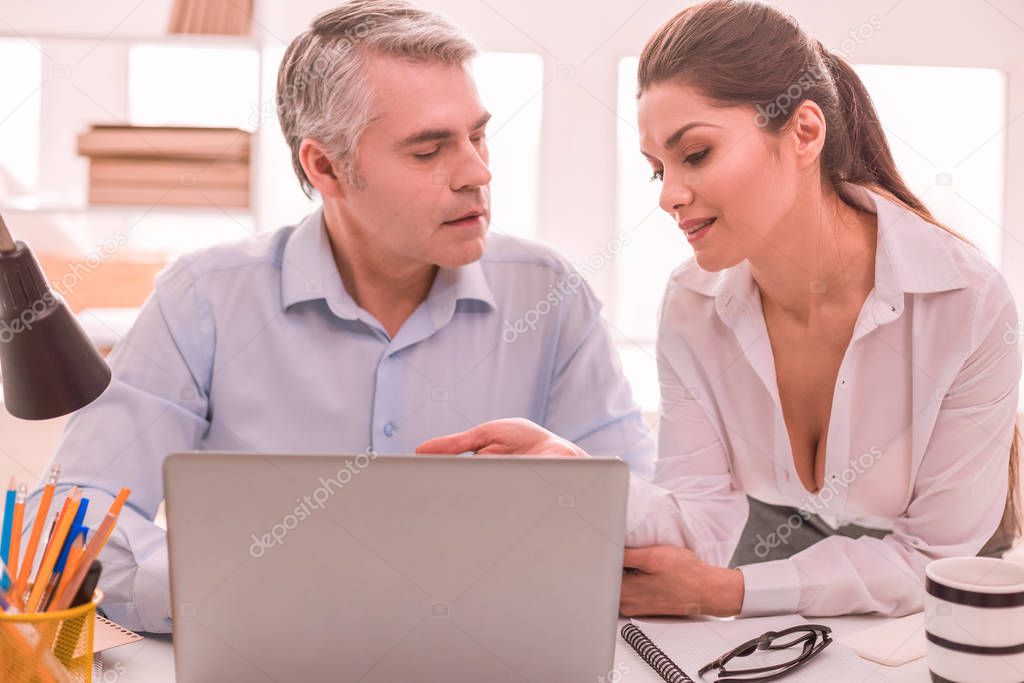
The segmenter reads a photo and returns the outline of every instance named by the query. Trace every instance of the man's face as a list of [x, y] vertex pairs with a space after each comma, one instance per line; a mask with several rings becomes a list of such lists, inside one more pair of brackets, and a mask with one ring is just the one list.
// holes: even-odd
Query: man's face
[[483, 254], [490, 214], [488, 157], [485, 130], [489, 115], [482, 106], [468, 66], [415, 62], [392, 57], [378, 56], [369, 58], [368, 79], [373, 91], [373, 119], [357, 142], [356, 166], [357, 183], [350, 185], [341, 209], [346, 219], [346, 230], [355, 231], [355, 243], [401, 263], [456, 267], [478, 260]]

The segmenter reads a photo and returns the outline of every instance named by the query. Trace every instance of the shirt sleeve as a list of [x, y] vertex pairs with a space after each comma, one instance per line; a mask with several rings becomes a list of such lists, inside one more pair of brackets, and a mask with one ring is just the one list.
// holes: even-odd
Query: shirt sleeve
[[1008, 462], [1018, 404], [1021, 358], [1015, 332], [1018, 318], [1010, 293], [1001, 275], [994, 273], [982, 288], [971, 322], [972, 350], [944, 397], [915, 479], [911, 502], [903, 515], [894, 521], [892, 533], [883, 538], [831, 536], [786, 559], [741, 567], [745, 581], [745, 594], [741, 616], [794, 612], [812, 616], [876, 612], [896, 617], [922, 609], [924, 601], [924, 569], [929, 561], [943, 557], [976, 555], [996, 530], [1002, 518], [1008, 489]]
[[[51, 463], [61, 465], [61, 479], [51, 509], [51, 517], [75, 484], [90, 502], [85, 524], [96, 530], [121, 487], [133, 489], [112, 536], [100, 556], [103, 566], [100, 584], [105, 596], [101, 608], [113, 620], [131, 629], [153, 632], [170, 632], [171, 622], [166, 534], [154, 521], [163, 498], [162, 462], [172, 452], [195, 449], [207, 427], [207, 396], [213, 347], [212, 324], [187, 265], [181, 260], [159, 276], [156, 287], [127, 336], [120, 340], [109, 358], [113, 378], [110, 386], [94, 403], [72, 415]], [[40, 492], [37, 488], [28, 503], [27, 511], [37, 509]]]
[[620, 457], [628, 464], [632, 473], [644, 479], [651, 479], [654, 467], [655, 447], [638, 405], [634, 400], [611, 337], [600, 315], [601, 304], [578, 273], [571, 271], [566, 277], [566, 282], [575, 277], [579, 285], [562, 306], [563, 316], [558, 335], [552, 383], [549, 390], [543, 427], [575, 443], [595, 457]]
[[646, 482], [633, 477], [630, 484], [626, 546], [635, 547], [663, 544], [687, 547], [708, 563], [720, 566], [728, 565], [747, 519], [749, 507], [746, 495], [736, 487], [725, 442], [709, 417], [705, 405], [710, 398], [685, 337], [677, 326], [692, 323], [662, 313], [657, 348], [658, 371], [661, 396], [659, 419], [658, 457], [653, 482]]

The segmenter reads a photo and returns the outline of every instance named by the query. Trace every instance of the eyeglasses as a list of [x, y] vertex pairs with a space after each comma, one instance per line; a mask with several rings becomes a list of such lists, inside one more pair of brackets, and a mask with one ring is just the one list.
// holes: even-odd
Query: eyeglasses
[[[823, 625], [807, 624], [785, 629], [777, 632], [771, 631], [738, 646], [700, 669], [699, 677], [703, 679], [705, 673], [718, 668], [717, 681], [739, 682], [744, 681], [767, 681], [784, 675], [796, 669], [820, 652], [832, 642], [831, 629]], [[725, 665], [736, 658], [749, 656], [759, 651], [780, 651], [798, 647], [788, 659], [765, 666], [743, 669], [728, 670]]]

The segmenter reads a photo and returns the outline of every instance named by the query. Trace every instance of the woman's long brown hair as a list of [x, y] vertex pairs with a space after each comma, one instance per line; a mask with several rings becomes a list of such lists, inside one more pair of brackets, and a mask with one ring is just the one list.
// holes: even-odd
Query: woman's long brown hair
[[[674, 82], [690, 85], [713, 101], [724, 106], [751, 105], [756, 111], [755, 123], [771, 134], [779, 132], [789, 121], [793, 110], [806, 99], [819, 105], [828, 125], [821, 157], [822, 183], [836, 190], [844, 182], [865, 186], [896, 202], [935, 226], [964, 239], [955, 231], [937, 221], [921, 200], [908, 188], [897, 169], [874, 106], [864, 84], [847, 61], [807, 35], [792, 17], [765, 3], [749, 0], [711, 0], [686, 8], [667, 22], [651, 37], [641, 53], [638, 71], [638, 96], [655, 83]], [[1021, 434], [1019, 424], [1014, 425], [1009, 457], [1009, 492], [999, 532], [1005, 538], [1018, 538], [1021, 533], [1019, 461]]]

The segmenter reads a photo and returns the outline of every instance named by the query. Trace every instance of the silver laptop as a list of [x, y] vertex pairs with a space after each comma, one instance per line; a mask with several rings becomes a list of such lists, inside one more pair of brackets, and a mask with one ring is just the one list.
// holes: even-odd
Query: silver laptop
[[624, 543], [628, 469], [621, 460], [557, 458], [267, 455], [199, 452], [170, 455], [164, 464], [176, 672], [178, 682], [225, 681], [462, 682], [473, 683], [598, 681], [612, 670]]

